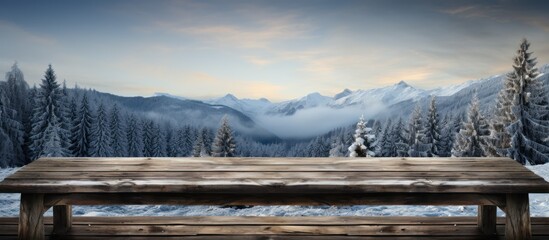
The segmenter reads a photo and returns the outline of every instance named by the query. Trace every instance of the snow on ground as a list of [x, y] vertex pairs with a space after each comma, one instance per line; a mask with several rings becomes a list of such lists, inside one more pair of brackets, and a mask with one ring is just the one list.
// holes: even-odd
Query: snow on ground
[[[477, 206], [336, 206], [318, 206], [314, 207], [300, 206], [259, 206], [243, 209], [225, 208], [213, 206], [183, 206], [161, 205], [130, 205], [126, 206], [74, 206], [73, 211], [74, 215], [81, 216], [476, 216], [477, 212]], [[530, 211], [532, 216], [538, 216], [549, 217], [549, 194], [530, 194]], [[19, 194], [0, 194], [0, 217], [13, 216], [17, 216], [19, 209]], [[527, 167], [549, 182], [549, 164]], [[0, 180], [17, 171], [17, 168], [8, 168], [6, 169], [0, 169]], [[502, 212], [498, 209], [498, 215], [503, 216]], [[45, 213], [51, 216], [52, 214], [51, 210]]]

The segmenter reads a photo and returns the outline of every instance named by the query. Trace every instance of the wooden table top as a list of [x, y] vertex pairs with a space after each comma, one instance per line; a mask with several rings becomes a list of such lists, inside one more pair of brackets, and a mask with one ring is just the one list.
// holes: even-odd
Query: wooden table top
[[341, 193], [549, 193], [549, 183], [512, 159], [504, 158], [41, 158], [27, 165], [0, 183], [0, 192], [31, 193], [129, 193], [141, 192], [160, 193]]

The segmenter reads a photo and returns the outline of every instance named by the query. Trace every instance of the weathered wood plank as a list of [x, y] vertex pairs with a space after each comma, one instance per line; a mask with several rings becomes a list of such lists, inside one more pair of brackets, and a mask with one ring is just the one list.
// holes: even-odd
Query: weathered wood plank
[[270, 161], [263, 160], [225, 161], [190, 161], [189, 159], [179, 160], [167, 159], [151, 160], [119, 161], [115, 160], [111, 161], [98, 161], [90, 160], [86, 161], [69, 159], [62, 161], [54, 161], [50, 160], [33, 162], [33, 166], [87, 166], [91, 165], [96, 166], [125, 165], [123, 166], [143, 166], [154, 165], [158, 166], [186, 164], [187, 165], [201, 165], [205, 166], [214, 165], [235, 165], [270, 166], [277, 165], [281, 166], [306, 165], [354, 165], [381, 164], [389, 166], [419, 166], [434, 165], [457, 166], [464, 166], [462, 165], [473, 166], [512, 167], [522, 166], [516, 162], [504, 161], [430, 161], [432, 162], [424, 161], [392, 160], [386, 160], [382, 161], [377, 159], [367, 161], [347, 160], [343, 161], [339, 160], [305, 161], [290, 161], [282, 159], [273, 159]]
[[45, 205], [61, 205], [65, 204], [72, 205], [131, 204], [154, 204], [177, 205], [505, 205], [505, 196], [496, 194], [436, 194], [420, 193], [416, 194], [408, 193], [385, 193], [363, 194], [272, 194], [265, 193], [261, 194], [254, 193], [248, 194], [192, 194], [174, 193], [170, 194], [150, 193], [144, 193], [108, 194], [105, 193], [101, 194], [48, 194], [45, 199]]
[[[465, 227], [469, 229], [476, 227], [476, 218], [470, 217], [335, 217], [76, 217], [73, 224], [88, 232], [89, 226], [115, 226], [122, 229], [126, 226], [152, 228], [158, 231], [158, 227], [171, 226], [192, 226], [200, 228], [205, 226], [218, 228], [225, 227], [231, 228], [235, 226], [278, 227], [271, 231], [292, 229], [288, 233], [283, 232], [276, 235], [271, 234], [261, 235], [245, 235], [236, 233], [229, 235], [205, 235], [187, 236], [177, 235], [177, 232], [169, 232], [170, 236], [159, 234], [155, 236], [159, 239], [210, 239], [214, 237], [218, 239], [332, 239], [347, 239], [347, 234], [322, 236], [317, 234], [314, 228], [335, 227], [344, 227], [351, 230], [356, 227], [374, 225], [383, 229], [396, 229], [401, 226], [406, 226], [405, 230], [412, 230], [414, 226], [422, 226], [424, 231], [428, 233], [431, 227], [451, 229]], [[466, 235], [454, 236], [425, 233], [424, 235], [418, 235], [414, 233], [395, 235], [381, 235], [373, 230], [371, 235], [364, 235], [356, 236], [356, 239], [368, 239], [372, 237], [376, 239], [424, 239], [486, 239], [486, 235]], [[157, 239], [152, 236], [142, 233], [145, 229], [128, 235], [95, 235], [85, 232], [81, 234], [76, 232], [69, 236], [56, 236], [56, 239]], [[0, 239], [17, 239], [17, 218], [0, 218]], [[549, 235], [549, 218], [532, 218], [533, 239], [546, 239]], [[295, 235], [291, 232], [302, 226], [306, 226], [311, 234]], [[53, 218], [47, 217], [43, 220], [46, 224], [46, 236], [52, 229]], [[504, 218], [498, 218], [498, 230], [500, 234], [504, 233]], [[315, 221], [314, 223], [308, 222], [310, 220]], [[502, 235], [498, 237], [503, 240]], [[170, 230], [177, 230], [175, 227]]]
[[153, 158], [139, 157], [107, 157], [103, 158], [95, 157], [56, 157], [52, 158], [44, 157], [35, 161], [78, 161], [103, 161], [107, 162], [118, 161], [180, 161], [205, 163], [222, 162], [256, 162], [260, 161], [271, 162], [311, 162], [320, 163], [343, 162], [376, 162], [396, 161], [419, 162], [431, 162], [435, 161], [456, 162], [476, 162], [480, 161], [489, 162], [503, 162], [518, 163], [510, 158], [504, 157], [471, 157], [449, 158], [432, 157], [432, 158], [388, 157], [364, 158], [356, 158], [340, 157], [332, 158], [320, 157], [316, 158], [294, 157], [286, 157], [282, 158], [278, 157], [232, 157], [230, 158], [204, 157], [197, 158], [193, 157], [157, 157]]
[[497, 207], [494, 205], [479, 205], [478, 208], [478, 219], [477, 217], [478, 225], [479, 229], [486, 235], [488, 236], [492, 236], [496, 234]]
[[496, 172], [500, 171], [517, 172], [527, 172], [527, 169], [513, 166], [492, 167], [488, 166], [460, 165], [408, 165], [404, 166], [396, 165], [392, 166], [383, 164], [375, 165], [358, 164], [334, 165], [325, 164], [311, 165], [227, 165], [206, 165], [200, 164], [192, 165], [188, 164], [168, 165], [163, 166], [154, 164], [148, 165], [108, 165], [94, 166], [90, 165], [80, 166], [65, 166], [61, 164], [58, 166], [34, 166], [30, 164], [21, 170], [24, 171], [49, 171], [53, 169], [58, 172], [87, 172], [91, 171], [95, 172], [108, 171], [139, 171], [143, 172], [152, 171], [164, 171], [168, 172], [175, 171], [188, 171], [192, 172], [196, 171], [205, 172], [234, 171], [259, 172], [268, 171], [299, 172], [316, 172], [320, 171], [324, 172], [331, 171], [361, 171], [365, 172], [372, 171], [411, 172], [440, 171], [438, 172], [462, 172], [466, 171], [479, 172]]
[[529, 203], [528, 194], [508, 194], [506, 200], [506, 224], [505, 231], [506, 239], [523, 240], [527, 240], [531, 239], [531, 230], [529, 208]]
[[54, 228], [53, 232], [57, 235], [61, 235], [65, 233], [70, 230], [72, 223], [72, 206], [70, 205], [56, 205], [58, 206], [53, 206], [53, 212]]
[[92, 179], [111, 178], [155, 179], [156, 178], [210, 179], [240, 179], [244, 178], [249, 179], [293, 179], [297, 178], [310, 179], [350, 179], [373, 178], [447, 178], [451, 179], [455, 178], [472, 179], [502, 179], [502, 174], [505, 179], [540, 179], [540, 177], [530, 172], [429, 172], [337, 172], [167, 172], [163, 171], [151, 172], [120, 171], [112, 172], [58, 172], [53, 169], [52, 171], [44, 172], [19, 171], [8, 177], [10, 179], [28, 179], [32, 180], [37, 179], [81, 179], [88, 178]]
[[253, 192], [282, 193], [355, 193], [392, 192], [436, 192], [469, 193], [520, 193], [549, 192], [549, 185], [543, 180], [463, 180], [447, 181], [403, 179], [374, 179], [351, 181], [353, 180], [319, 180], [297, 179], [263, 180], [259, 179], [223, 180], [204, 180], [194, 181], [186, 179], [158, 179], [136, 180], [106, 180], [102, 181], [84, 180], [65, 180], [46, 181], [39, 180], [29, 181], [14, 180], [7, 178], [0, 185], [0, 190], [7, 192], [41, 192], [52, 193], [75, 192], [189, 192], [234, 193], [238, 192], [247, 193]]
[[44, 205], [44, 194], [21, 194], [20, 215], [19, 220], [18, 235], [19, 239], [23, 240], [30, 239], [35, 239], [37, 240], [44, 239], [44, 234], [43, 213], [45, 212]]
[[[459, 216], [446, 217], [402, 216], [307, 216], [280, 217], [276, 216], [128, 216], [118, 216], [114, 217], [96, 216], [77, 216], [73, 218], [73, 225], [171, 225], [236, 225], [240, 224], [245, 225], [296, 225], [315, 226], [332, 225], [336, 226], [341, 225], [416, 225], [477, 225], [477, 217]], [[531, 217], [531, 226], [539, 225], [542, 228], [549, 225], [549, 217]], [[0, 217], [0, 226], [6, 226], [8, 225], [17, 227], [19, 218], [17, 217]], [[497, 225], [501, 226], [505, 225], [506, 217], [497, 217]], [[44, 221], [45, 225], [53, 225], [53, 217], [44, 217]], [[16, 228], [11, 234], [17, 234]], [[544, 233], [549, 233], [549, 226]]]

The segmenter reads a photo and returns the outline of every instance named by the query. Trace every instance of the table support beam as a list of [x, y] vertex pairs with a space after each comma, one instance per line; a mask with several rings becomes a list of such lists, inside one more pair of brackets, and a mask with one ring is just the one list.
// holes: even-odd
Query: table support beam
[[53, 207], [53, 219], [54, 223], [53, 224], [54, 228], [53, 232], [58, 235], [62, 235], [69, 231], [72, 225], [72, 206], [70, 205], [58, 205]]
[[21, 196], [20, 212], [18, 234], [18, 238], [21, 240], [31, 239], [36, 240], [43, 240], [45, 237], [43, 215], [45, 211], [44, 204], [44, 194], [27, 194], [23, 193]]
[[531, 239], [531, 227], [529, 209], [529, 201], [528, 194], [507, 194], [506, 201], [506, 220], [505, 233], [506, 239], [521, 240], [527, 240]]
[[480, 229], [485, 235], [495, 235], [497, 234], [496, 229], [496, 223], [497, 217], [496, 215], [497, 211], [497, 207], [492, 205], [479, 205], [478, 208], [478, 220], [477, 218], [479, 230]]

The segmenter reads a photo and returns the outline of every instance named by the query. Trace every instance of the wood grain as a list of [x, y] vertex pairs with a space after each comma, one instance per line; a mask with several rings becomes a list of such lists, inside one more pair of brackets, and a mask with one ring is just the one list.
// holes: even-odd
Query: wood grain
[[528, 194], [508, 194], [506, 200], [506, 221], [505, 234], [507, 239], [522, 240], [528, 240], [532, 237], [531, 230], [530, 218]]
[[21, 199], [20, 210], [18, 234], [20, 240], [28, 240], [26, 239], [40, 240], [44, 239], [45, 234], [44, 230], [43, 217], [43, 213], [45, 212], [44, 205], [44, 194], [22, 194]]
[[478, 226], [481, 232], [488, 236], [492, 236], [496, 234], [497, 207], [494, 205], [479, 205], [478, 208], [478, 216], [477, 220], [478, 222]]
[[53, 212], [54, 228], [53, 232], [57, 235], [62, 235], [66, 233], [66, 232], [70, 230], [72, 223], [72, 206], [70, 205], [55, 205], [57, 206], [53, 206]]

